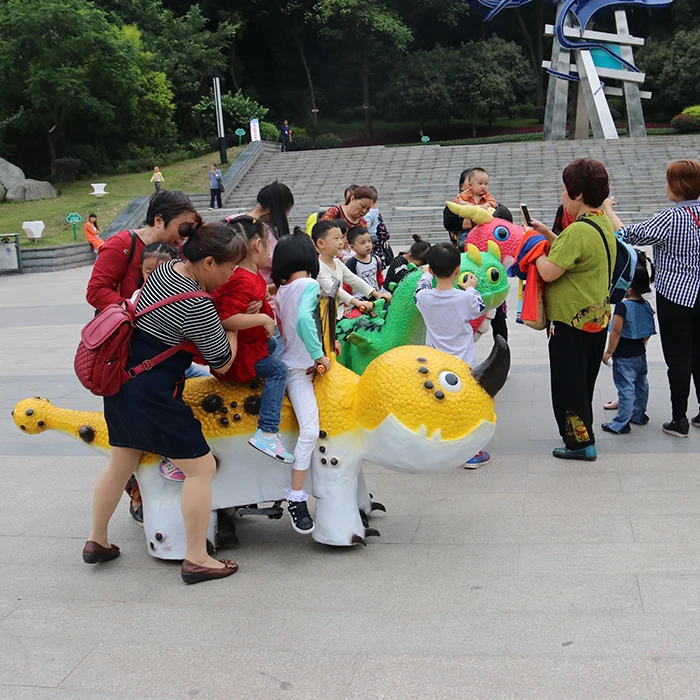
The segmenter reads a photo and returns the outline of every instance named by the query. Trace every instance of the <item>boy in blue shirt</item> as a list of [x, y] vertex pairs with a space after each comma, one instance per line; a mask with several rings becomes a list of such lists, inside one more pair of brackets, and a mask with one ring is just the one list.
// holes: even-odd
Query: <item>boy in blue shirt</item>
[[650, 292], [650, 279], [646, 264], [646, 256], [640, 252], [633, 281], [623, 302], [616, 304], [612, 321], [610, 325], [610, 335], [607, 349], [603, 356], [603, 363], [608, 364], [612, 357], [613, 377], [618, 393], [618, 413], [610, 423], [603, 423], [601, 427], [604, 431], [615, 434], [626, 434], [631, 432], [630, 422], [637, 425], [645, 425], [650, 421], [646, 411], [649, 393], [647, 375], [646, 343], [651, 336], [656, 334], [653, 310], [648, 302], [641, 296]]

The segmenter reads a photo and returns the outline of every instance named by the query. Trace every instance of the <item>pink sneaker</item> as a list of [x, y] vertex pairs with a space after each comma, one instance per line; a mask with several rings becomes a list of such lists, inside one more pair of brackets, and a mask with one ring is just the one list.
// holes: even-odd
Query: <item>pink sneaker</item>
[[165, 479], [178, 482], [182, 482], [186, 479], [184, 473], [179, 469], [166, 457], [162, 457], [159, 466], [159, 474]]

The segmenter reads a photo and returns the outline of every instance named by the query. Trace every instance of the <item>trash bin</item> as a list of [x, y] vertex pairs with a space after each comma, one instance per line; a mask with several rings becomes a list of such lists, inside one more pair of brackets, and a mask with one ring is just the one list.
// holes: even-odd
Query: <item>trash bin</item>
[[0, 234], [0, 274], [15, 273], [22, 273], [19, 240], [19, 234], [12, 233], [10, 234]]

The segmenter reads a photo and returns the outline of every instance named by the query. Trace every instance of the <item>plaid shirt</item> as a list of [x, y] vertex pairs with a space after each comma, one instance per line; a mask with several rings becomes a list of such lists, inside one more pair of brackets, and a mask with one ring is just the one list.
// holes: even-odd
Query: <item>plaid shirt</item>
[[656, 279], [655, 284], [657, 292], [670, 301], [686, 307], [693, 307], [700, 293], [700, 200], [682, 201], [645, 222], [623, 227], [622, 232], [624, 241], [633, 245], [652, 245], [654, 262], [656, 267]]

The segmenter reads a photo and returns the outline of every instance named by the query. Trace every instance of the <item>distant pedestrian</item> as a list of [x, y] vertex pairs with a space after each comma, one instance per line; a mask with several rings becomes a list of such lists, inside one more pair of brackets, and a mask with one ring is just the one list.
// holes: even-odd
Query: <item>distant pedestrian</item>
[[95, 253], [97, 253], [99, 249], [105, 242], [100, 237], [100, 231], [97, 222], [97, 218], [95, 214], [91, 213], [84, 227], [84, 234], [86, 239], [93, 247]]
[[161, 186], [164, 181], [164, 177], [156, 165], [153, 170], [153, 175], [150, 182], [154, 184], [155, 192], [156, 194], [161, 190]]
[[289, 144], [292, 142], [292, 131], [289, 125], [288, 120], [285, 119], [280, 129], [279, 135], [279, 139], [281, 143], [281, 152], [287, 152]]
[[209, 176], [210, 188], [210, 205], [209, 209], [214, 210], [216, 201], [217, 208], [222, 209], [222, 200], [221, 195], [223, 191], [222, 176], [220, 169], [219, 170], [214, 162], [210, 166]]

